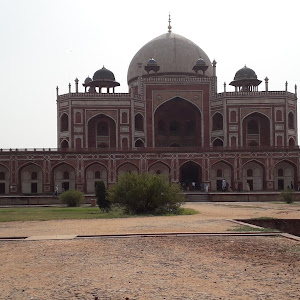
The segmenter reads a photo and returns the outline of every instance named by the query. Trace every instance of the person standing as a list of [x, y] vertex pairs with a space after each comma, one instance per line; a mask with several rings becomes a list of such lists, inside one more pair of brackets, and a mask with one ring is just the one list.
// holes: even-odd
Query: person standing
[[226, 190], [227, 184], [225, 179], [223, 179], [222, 182], [222, 191], [225, 192]]

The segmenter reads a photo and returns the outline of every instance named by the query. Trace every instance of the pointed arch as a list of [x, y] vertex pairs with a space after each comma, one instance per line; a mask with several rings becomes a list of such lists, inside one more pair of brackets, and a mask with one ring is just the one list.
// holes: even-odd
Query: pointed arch
[[263, 113], [259, 112], [251, 112], [245, 116], [242, 120], [242, 134], [243, 136], [242, 141], [244, 146], [271, 146], [271, 136], [272, 138], [271, 129], [271, 122], [269, 117]]
[[[55, 184], [52, 188], [54, 192], [54, 187], [57, 186], [58, 188], [58, 192], [60, 193], [66, 190], [73, 189], [77, 188], [76, 187], [76, 174], [75, 169], [72, 165], [67, 162], [60, 162], [52, 167], [51, 171], [51, 175], [52, 181]], [[68, 171], [68, 177], [70, 178], [64, 178], [64, 173]]]
[[96, 185], [98, 182], [103, 181], [106, 187], [108, 186], [108, 170], [106, 166], [105, 165], [98, 162], [92, 162], [85, 167], [84, 171], [85, 177], [86, 189], [85, 189], [87, 193], [94, 194]]
[[19, 186], [21, 193], [26, 194], [39, 194], [43, 192], [43, 172], [42, 167], [37, 164], [38, 163], [31, 162], [23, 165], [19, 167], [18, 171], [18, 175], [19, 181], [20, 186]]
[[219, 112], [215, 112], [212, 117], [212, 130], [214, 131], [223, 130], [223, 115]]
[[291, 129], [295, 129], [295, 121], [294, 114], [291, 110], [288, 115], [288, 128]]
[[1, 164], [0, 165], [0, 194], [8, 194], [9, 192], [10, 172], [10, 169], [5, 166]]
[[156, 147], [168, 147], [173, 144], [180, 145], [183, 147], [190, 147], [201, 146], [202, 142], [202, 114], [199, 108], [192, 102], [181, 97], [173, 97], [159, 104], [154, 111], [153, 126], [154, 124], [154, 143]]
[[210, 170], [211, 186], [211, 190], [214, 191], [222, 191], [222, 181], [225, 180], [228, 186], [228, 189], [234, 190], [234, 169], [233, 165], [229, 162], [225, 160], [221, 160], [212, 164]]
[[144, 131], [144, 118], [142, 114], [141, 113], [137, 113], [135, 116], [134, 124], [135, 126], [135, 130], [138, 131]]
[[115, 119], [108, 115], [104, 113], [100, 113], [91, 117], [87, 122], [87, 144], [88, 148], [117, 148], [117, 128]]
[[161, 175], [165, 177], [168, 181], [170, 177], [170, 167], [169, 165], [165, 163], [160, 161], [157, 161], [148, 166], [148, 172], [151, 174]]
[[65, 139], [62, 141], [61, 142], [60, 146], [61, 144], [60, 148], [63, 149], [68, 149], [69, 147], [69, 141]]
[[145, 147], [144, 142], [142, 139], [137, 139], [135, 142], [135, 147], [139, 148], [140, 147]]
[[281, 190], [285, 189], [289, 187], [289, 188], [298, 190], [298, 167], [294, 162], [287, 159], [282, 159], [275, 164], [273, 168], [274, 184], [275, 191], [276, 190]]
[[180, 177], [179, 175], [179, 180], [181, 184], [185, 190], [200, 189], [202, 185], [202, 166], [198, 163], [192, 160], [191, 160], [181, 163], [179, 169], [179, 171]]
[[[266, 189], [265, 171], [266, 169], [264, 164], [259, 161], [255, 159], [253, 159], [244, 163], [242, 167], [243, 181], [243, 189], [247, 191], [247, 184], [249, 184], [250, 188], [250, 190], [256, 191], [260, 191]], [[249, 170], [252, 170], [251, 174], [250, 174]], [[248, 175], [252, 175], [253, 176], [248, 176]]]
[[294, 147], [295, 145], [295, 140], [292, 136], [290, 139], [289, 137], [289, 142], [288, 143], [289, 147]]
[[63, 113], [60, 118], [60, 131], [63, 132], [68, 131], [69, 129], [69, 117], [67, 113]]
[[134, 173], [139, 174], [139, 167], [134, 164], [135, 163], [129, 162], [128, 161], [123, 163], [118, 166], [117, 171], [118, 177], [127, 172], [130, 173]]
[[212, 144], [213, 147], [223, 147], [223, 140], [221, 138], [218, 138], [214, 139], [214, 140]]

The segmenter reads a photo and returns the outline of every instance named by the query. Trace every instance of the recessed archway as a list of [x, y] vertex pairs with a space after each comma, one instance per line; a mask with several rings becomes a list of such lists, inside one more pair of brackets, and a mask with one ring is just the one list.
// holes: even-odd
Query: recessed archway
[[243, 129], [243, 145], [251, 147], [256, 146], [270, 146], [271, 144], [270, 121], [268, 117], [260, 113], [256, 112], [251, 114], [244, 118], [242, 123]]
[[193, 183], [195, 183], [195, 188], [199, 190], [200, 185], [202, 182], [202, 167], [197, 164], [194, 162], [190, 161], [185, 163], [180, 167], [180, 182], [184, 189], [190, 190], [193, 189]]
[[91, 148], [116, 148], [116, 124], [114, 120], [110, 117], [106, 115], [102, 114], [100, 114], [95, 116], [88, 121], [88, 147]]
[[201, 115], [198, 108], [190, 102], [179, 97], [175, 97], [159, 106], [155, 112], [154, 120], [155, 140], [155, 147], [169, 147], [173, 145], [185, 147], [201, 146]]

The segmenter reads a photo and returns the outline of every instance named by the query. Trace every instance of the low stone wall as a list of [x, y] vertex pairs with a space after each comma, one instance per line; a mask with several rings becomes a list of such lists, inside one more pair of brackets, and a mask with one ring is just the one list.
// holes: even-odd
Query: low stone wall
[[[215, 192], [204, 193], [193, 192], [189, 193], [185, 193], [186, 201], [197, 202], [203, 202], [207, 201], [212, 202], [262, 202], [267, 201], [265, 202], [278, 201], [284, 201], [280, 193], [281, 192], [219, 192], [213, 193]], [[300, 201], [300, 192], [294, 192], [294, 201]]]
[[[209, 201], [216, 202], [250, 202], [279, 201], [283, 201], [283, 199], [280, 193], [281, 192], [245, 192], [235, 193], [225, 192], [223, 193], [210, 193], [209, 196]], [[300, 201], [300, 193], [295, 191], [294, 196], [294, 201]]]
[[[35, 196], [31, 196], [18, 195], [14, 196], [1, 196], [0, 199], [0, 206], [21, 205], [55, 205], [60, 204], [60, 200], [57, 196], [43, 195]], [[97, 198], [93, 195], [85, 195], [85, 204], [91, 204], [91, 200]]]

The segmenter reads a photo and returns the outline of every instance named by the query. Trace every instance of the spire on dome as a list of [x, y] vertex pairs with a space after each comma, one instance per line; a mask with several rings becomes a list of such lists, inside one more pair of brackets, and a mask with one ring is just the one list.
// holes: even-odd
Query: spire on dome
[[172, 26], [170, 25], [171, 23], [170, 13], [169, 12], [169, 17], [168, 24], [169, 22], [168, 30], [169, 34], [171, 32]]

